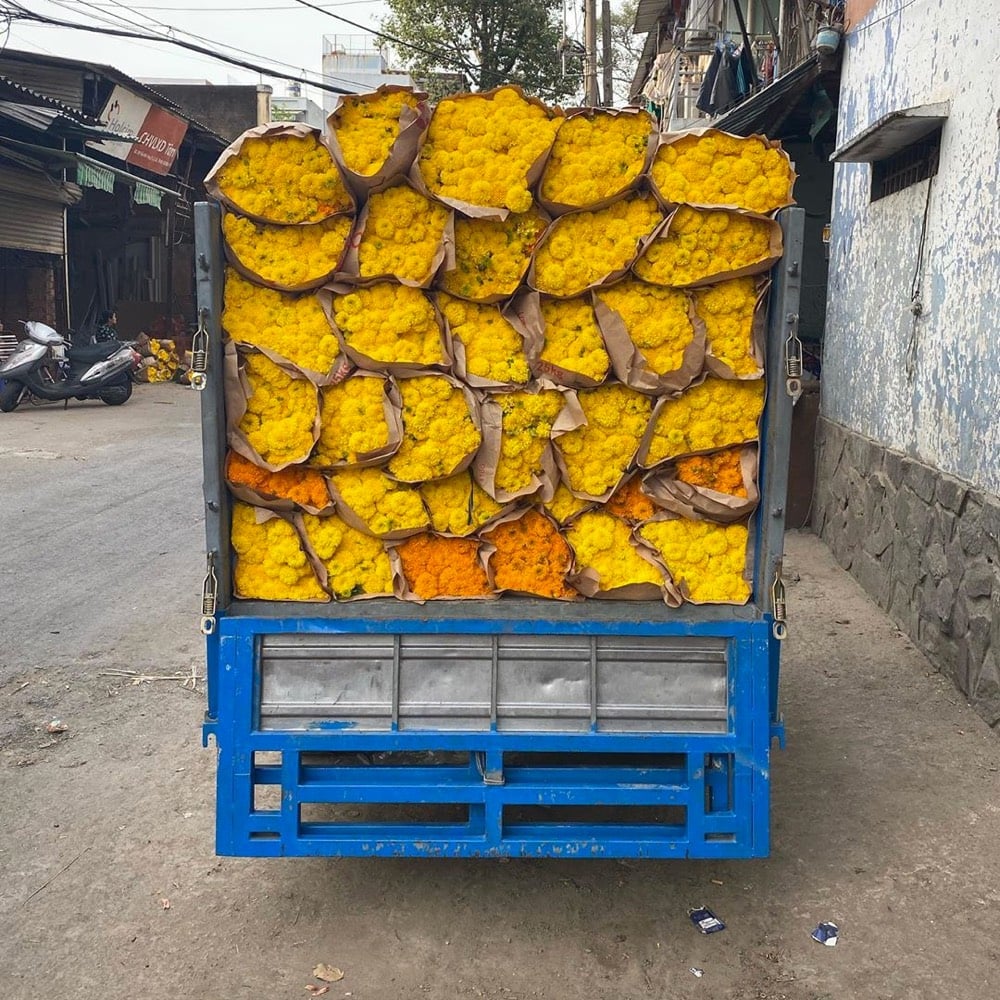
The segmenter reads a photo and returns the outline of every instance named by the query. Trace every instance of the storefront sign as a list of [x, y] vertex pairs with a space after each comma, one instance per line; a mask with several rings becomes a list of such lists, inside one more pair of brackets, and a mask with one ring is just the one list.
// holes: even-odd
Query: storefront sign
[[125, 162], [159, 174], [168, 174], [176, 159], [179, 147], [187, 130], [186, 121], [154, 105], [120, 86], [116, 85], [101, 115], [111, 131], [138, 138], [137, 142], [105, 142], [88, 144], [108, 155]]

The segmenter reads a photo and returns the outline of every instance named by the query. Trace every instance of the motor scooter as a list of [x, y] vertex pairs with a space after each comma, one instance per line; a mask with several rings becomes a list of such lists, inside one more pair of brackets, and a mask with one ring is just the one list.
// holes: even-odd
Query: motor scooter
[[98, 399], [110, 406], [122, 405], [132, 394], [132, 373], [141, 362], [141, 357], [130, 345], [114, 340], [76, 347], [71, 345], [54, 329], [46, 324], [22, 321], [26, 334], [14, 351], [0, 366], [0, 412], [11, 412], [24, 400], [32, 397], [41, 401]]

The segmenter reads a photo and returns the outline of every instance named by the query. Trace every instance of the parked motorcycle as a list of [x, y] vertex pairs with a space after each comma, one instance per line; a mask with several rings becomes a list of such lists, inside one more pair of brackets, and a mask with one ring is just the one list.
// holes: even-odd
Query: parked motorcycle
[[54, 329], [39, 322], [23, 322], [27, 336], [0, 366], [0, 411], [11, 412], [29, 395], [43, 401], [99, 399], [108, 405], [116, 406], [125, 403], [132, 394], [132, 374], [141, 362], [140, 356], [131, 346], [115, 340], [77, 347], [71, 345]]

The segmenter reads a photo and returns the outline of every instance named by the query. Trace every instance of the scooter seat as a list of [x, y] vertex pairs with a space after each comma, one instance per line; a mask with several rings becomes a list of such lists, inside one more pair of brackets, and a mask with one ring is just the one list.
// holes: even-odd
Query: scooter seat
[[102, 341], [97, 343], [71, 347], [68, 351], [68, 360], [74, 364], [85, 364], [90, 365], [108, 359], [124, 346], [116, 340], [111, 341]]

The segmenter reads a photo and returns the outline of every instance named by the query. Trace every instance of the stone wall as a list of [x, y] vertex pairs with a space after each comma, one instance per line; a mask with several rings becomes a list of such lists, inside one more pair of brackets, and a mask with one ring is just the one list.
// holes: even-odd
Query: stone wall
[[818, 428], [816, 493], [812, 525], [840, 562], [943, 674], [948, 675], [990, 725], [1000, 729], [1000, 499], [822, 417]]

